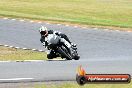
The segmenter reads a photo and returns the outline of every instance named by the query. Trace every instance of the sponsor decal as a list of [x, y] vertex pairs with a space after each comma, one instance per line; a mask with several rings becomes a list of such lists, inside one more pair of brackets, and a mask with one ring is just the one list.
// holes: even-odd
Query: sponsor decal
[[79, 85], [83, 85], [87, 83], [89, 84], [92, 83], [130, 83], [131, 79], [131, 76], [128, 74], [86, 74], [85, 70], [81, 67], [83, 66], [79, 66], [77, 72], [76, 76], [76, 80]]

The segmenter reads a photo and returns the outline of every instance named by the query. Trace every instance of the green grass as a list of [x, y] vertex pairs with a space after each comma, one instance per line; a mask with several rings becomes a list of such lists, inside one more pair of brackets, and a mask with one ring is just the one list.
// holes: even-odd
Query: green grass
[[0, 16], [16, 17], [34, 19], [47, 20], [49, 21], [68, 22], [80, 24], [92, 25], [107, 26], [121, 27], [128, 28], [132, 28], [132, 0], [0, 0]]
[[35, 85], [35, 87], [33, 88], [132, 88], [132, 83], [128, 84], [86, 84], [83, 86], [81, 86], [76, 83], [64, 83], [62, 84], [49, 84], [51, 85], [46, 84], [42, 85], [43, 84], [39, 85]]
[[9, 60], [13, 61], [16, 60], [46, 60], [47, 58], [46, 57], [46, 53], [42, 52], [39, 52], [28, 50], [17, 49], [6, 47], [0, 46], [0, 61], [4, 61]]
[[132, 88], [132, 82], [129, 84], [86, 84], [83, 86], [78, 85], [76, 82], [34, 82], [30, 83], [16, 83], [12, 84], [15, 85], [13, 87], [9, 84], [7, 84], [9, 85], [5, 84], [5, 88], [12, 87], [10, 88], [14, 88], [14, 87], [17, 88]]
[[43, 86], [37, 86], [34, 88], [51, 88], [49, 87], [54, 88], [131, 88], [132, 86], [131, 84], [87, 84], [83, 86], [79, 86], [78, 84], [74, 83], [65, 83], [67, 84], [57, 85], [50, 85], [50, 87], [45, 85]]

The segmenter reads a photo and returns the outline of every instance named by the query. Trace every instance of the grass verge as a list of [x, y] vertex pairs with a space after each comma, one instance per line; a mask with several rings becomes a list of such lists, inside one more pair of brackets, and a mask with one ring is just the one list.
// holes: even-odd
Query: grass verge
[[86, 84], [83, 86], [81, 86], [76, 83], [64, 83], [60, 84], [62, 83], [58, 84], [48, 84], [50, 85], [46, 84], [42, 85], [43, 84], [39, 85], [35, 85], [35, 87], [33, 88], [131, 88], [132, 86], [132, 82], [129, 84]]
[[0, 61], [4, 61], [11, 60], [9, 61], [20, 60], [46, 60], [47, 58], [46, 57], [46, 53], [42, 52], [38, 52], [29, 50], [25, 50], [12, 48], [0, 46]]
[[2, 88], [132, 88], [132, 83], [128, 84], [87, 84], [83, 86], [78, 85], [76, 82], [34, 82], [30, 83], [13, 83], [9, 84], [11, 83], [7, 84], [9, 83], [4, 84], [0, 84], [0, 86], [5, 86]]
[[16, 17], [34, 19], [46, 20], [50, 21], [67, 22], [81, 24], [89, 25], [108, 26], [112, 26], [126, 28], [132, 28], [132, 15], [131, 17], [132, 11], [132, 1], [130, 0], [11, 0], [13, 1], [7, 0], [0, 0], [0, 16]]

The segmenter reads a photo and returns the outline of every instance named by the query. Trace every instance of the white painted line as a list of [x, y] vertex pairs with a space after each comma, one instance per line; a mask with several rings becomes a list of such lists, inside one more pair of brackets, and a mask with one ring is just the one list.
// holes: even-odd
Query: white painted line
[[25, 20], [18, 20], [22, 22]]
[[79, 26], [74, 26], [76, 28]]
[[39, 52], [43, 52], [43, 50], [38, 50]]
[[49, 59], [46, 61], [66, 61], [66, 59]]
[[51, 23], [47, 23], [45, 24], [49, 24]]
[[126, 31], [128, 32], [132, 32], [132, 31]]
[[21, 48], [25, 50], [28, 48]]
[[35, 78], [11, 78], [9, 79], [0, 79], [0, 81], [11, 81], [24, 80], [30, 80]]
[[0, 61], [0, 63], [4, 63], [11, 62], [41, 62], [45, 60], [19, 60], [13, 61], [7, 60], [9, 61]]
[[115, 30], [118, 31], [120, 30]]
[[15, 19], [10, 19], [13, 20], [17, 20]]
[[70, 25], [64, 25], [68, 27]]
[[10, 45], [5, 45], [3, 46], [8, 47]]
[[43, 23], [41, 21], [37, 23]]
[[2, 19], [9, 19], [5, 17], [5, 18]]
[[60, 25], [62, 24], [58, 24], [56, 25]]
[[14, 46], [9, 46], [11, 48]]
[[85, 29], [88, 27], [81, 27]]
[[22, 62], [43, 62], [45, 60], [25, 60]]
[[38, 49], [32, 49], [34, 51]]
[[99, 28], [92, 28], [96, 30]]
[[21, 47], [16, 47], [14, 48], [19, 49]]
[[3, 62], [1, 63], [6, 62], [11, 62], [9, 61], [0, 61], [0, 63]]
[[0, 63], [4, 63], [17, 62], [44, 62], [46, 60], [19, 60], [13, 61], [7, 60], [9, 61], [0, 61]]
[[30, 22], [32, 23], [35, 22], [31, 20]]
[[107, 31], [110, 29], [103, 29]]

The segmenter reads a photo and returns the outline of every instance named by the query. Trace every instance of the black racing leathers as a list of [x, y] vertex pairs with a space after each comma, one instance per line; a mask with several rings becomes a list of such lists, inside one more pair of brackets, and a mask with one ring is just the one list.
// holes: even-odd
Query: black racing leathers
[[[67, 35], [64, 34], [59, 32], [55, 32], [56, 36], [57, 35], [61, 37], [62, 38], [63, 38], [71, 44], [71, 42], [67, 36]], [[47, 42], [45, 41], [45, 37], [41, 35], [40, 41], [42, 42], [40, 43], [45, 43], [45, 46], [47, 46]], [[53, 30], [48, 30], [48, 34], [53, 34], [54, 32]]]
[[[49, 59], [56, 58], [57, 57], [55, 53], [54, 54], [53, 50], [48, 49], [47, 45], [48, 47], [48, 44], [46, 40], [45, 42], [45, 38], [42, 34], [40, 40], [43, 45], [43, 47], [44, 45], [46, 49], [46, 46], [49, 52], [47, 54], [47, 58]], [[71, 44], [71, 43], [68, 37], [64, 34], [63, 33], [51, 30], [48, 30], [48, 34], [53, 34], [54, 33], [62, 38], [63, 38]]]

